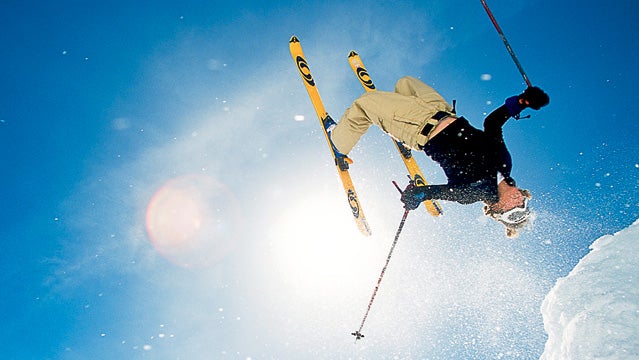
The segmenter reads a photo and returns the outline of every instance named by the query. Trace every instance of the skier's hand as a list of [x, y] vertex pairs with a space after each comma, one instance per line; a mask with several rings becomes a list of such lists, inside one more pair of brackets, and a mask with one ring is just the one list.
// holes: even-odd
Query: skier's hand
[[543, 90], [538, 87], [533, 86], [529, 87], [519, 96], [522, 101], [524, 106], [529, 107], [535, 110], [539, 110], [540, 108], [549, 104], [549, 97]]
[[522, 110], [529, 107], [535, 110], [538, 110], [549, 103], [549, 97], [544, 91], [537, 87], [528, 87], [522, 94], [510, 97], [506, 99], [505, 104], [510, 116], [517, 118]]
[[400, 200], [404, 203], [404, 208], [408, 210], [413, 210], [418, 208], [420, 204], [425, 198], [425, 192], [426, 186], [416, 186], [413, 184], [409, 184], [403, 192]]

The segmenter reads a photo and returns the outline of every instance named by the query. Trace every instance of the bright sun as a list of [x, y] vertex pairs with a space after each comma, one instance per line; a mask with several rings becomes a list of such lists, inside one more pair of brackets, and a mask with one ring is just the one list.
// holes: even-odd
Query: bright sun
[[347, 203], [343, 203], [344, 211], [340, 211], [339, 204], [335, 204], [337, 199], [320, 195], [316, 195], [291, 204], [271, 229], [270, 234], [273, 259], [283, 282], [292, 287], [300, 294], [311, 294], [308, 296], [318, 296], [317, 290], [321, 288], [321, 296], [328, 298], [336, 298], [336, 295], [351, 292], [354, 284], [364, 284], [369, 287], [371, 278], [380, 268], [379, 250], [372, 238], [363, 236], [359, 231], [348, 210]]

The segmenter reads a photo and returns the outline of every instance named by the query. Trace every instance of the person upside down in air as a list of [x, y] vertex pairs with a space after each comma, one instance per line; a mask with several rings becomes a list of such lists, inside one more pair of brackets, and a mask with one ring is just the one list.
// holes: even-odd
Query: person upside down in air
[[515, 181], [511, 176], [512, 160], [503, 138], [502, 126], [512, 117], [519, 118], [519, 113], [526, 108], [537, 110], [549, 103], [549, 96], [538, 87], [529, 87], [521, 94], [507, 98], [504, 104], [493, 111], [484, 119], [483, 130], [475, 128], [463, 117], [457, 116], [452, 107], [432, 87], [413, 77], [406, 76], [398, 80], [394, 92], [377, 91], [364, 93], [346, 110], [338, 124], [329, 118], [324, 123], [336, 156], [349, 160], [346, 156], [373, 123], [409, 148], [422, 151], [441, 166], [447, 178], [447, 184], [419, 186], [409, 185], [403, 193], [401, 199], [406, 209], [414, 210], [425, 200], [442, 200], [468, 204], [484, 201], [484, 214], [505, 225], [507, 237], [517, 237], [519, 229], [523, 228], [529, 221], [531, 213], [528, 207], [528, 200], [532, 198], [529, 191], [518, 188]]

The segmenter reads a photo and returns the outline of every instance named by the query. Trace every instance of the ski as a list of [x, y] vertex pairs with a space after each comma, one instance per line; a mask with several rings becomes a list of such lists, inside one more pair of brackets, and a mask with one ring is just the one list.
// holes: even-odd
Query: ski
[[353, 216], [360, 231], [367, 236], [371, 235], [371, 231], [363, 212], [348, 169], [348, 162], [343, 158], [338, 158], [333, 150], [325, 128], [324, 124], [330, 117], [324, 106], [306, 60], [299, 40], [296, 36], [292, 36], [289, 43], [290, 50], [292, 57], [295, 62], [319, 120], [331, 153], [333, 157]]
[[[416, 186], [423, 186], [428, 185], [419, 167], [414, 158], [410, 149], [406, 147], [400, 142], [393, 139], [393, 141], [409, 173], [410, 179], [414, 182]], [[350, 51], [348, 58], [350, 66], [360, 82], [363, 88], [368, 92], [376, 91], [376, 88], [372, 80], [359, 55], [354, 51]], [[440, 204], [436, 201], [431, 200], [427, 200], [423, 202], [426, 209], [432, 216], [438, 216], [442, 214], [443, 210]]]

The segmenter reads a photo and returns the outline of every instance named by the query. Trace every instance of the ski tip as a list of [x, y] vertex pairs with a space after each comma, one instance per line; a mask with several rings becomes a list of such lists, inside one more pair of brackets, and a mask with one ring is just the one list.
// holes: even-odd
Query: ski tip
[[351, 57], [359, 55], [353, 50], [351, 50], [348, 56]]
[[299, 42], [299, 39], [294, 35], [293, 35], [290, 40], [289, 42], [291, 43], [295, 43]]

